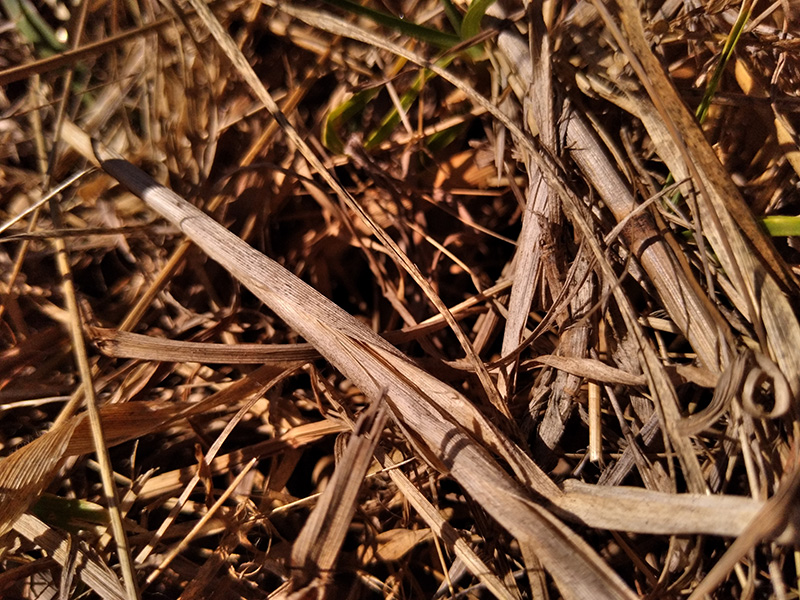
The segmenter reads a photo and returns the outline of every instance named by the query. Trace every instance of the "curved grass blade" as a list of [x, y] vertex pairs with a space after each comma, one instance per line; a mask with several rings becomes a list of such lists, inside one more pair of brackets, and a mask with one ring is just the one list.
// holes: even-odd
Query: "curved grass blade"
[[490, 6], [496, 2], [496, 0], [473, 0], [463, 20], [460, 31], [462, 40], [467, 40], [477, 36], [480, 31], [481, 22], [486, 12]]
[[366, 90], [357, 93], [331, 111], [328, 115], [323, 124], [322, 133], [322, 143], [331, 151], [337, 153], [343, 153], [345, 144], [338, 132], [349, 121], [362, 111], [377, 95], [381, 89], [375, 88]]

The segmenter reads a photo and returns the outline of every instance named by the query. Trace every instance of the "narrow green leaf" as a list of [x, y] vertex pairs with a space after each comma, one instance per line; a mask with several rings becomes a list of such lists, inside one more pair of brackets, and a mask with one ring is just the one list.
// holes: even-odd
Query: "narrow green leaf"
[[775, 215], [762, 218], [762, 222], [770, 235], [774, 237], [795, 236], [800, 236], [800, 217], [796, 216], [784, 216]]
[[428, 148], [431, 152], [435, 153], [443, 149], [455, 141], [468, 127], [468, 123], [459, 123], [459, 124], [433, 134], [427, 138], [426, 143]]
[[344, 148], [344, 142], [338, 133], [344, 125], [364, 109], [368, 103], [372, 101], [379, 92], [381, 88], [373, 88], [356, 93], [350, 98], [334, 109], [329, 113], [323, 125], [322, 136], [323, 144], [331, 151], [337, 153], [343, 152]]
[[[365, 142], [364, 147], [367, 151], [376, 147], [386, 139], [401, 121], [400, 114], [396, 107], [389, 110], [382, 120], [380, 126], [370, 134]], [[418, 97], [426, 81], [433, 77], [433, 73], [427, 70], [423, 70], [417, 77], [409, 90], [404, 93], [400, 99], [401, 108], [406, 111], [411, 107]]]
[[497, 0], [473, 0], [463, 20], [461, 28], [461, 36], [462, 40], [467, 40], [476, 36], [480, 31], [481, 22], [487, 10]]
[[43, 55], [48, 56], [63, 51], [67, 48], [58, 40], [54, 31], [42, 17], [30, 0], [0, 0], [0, 4], [9, 20], [14, 22], [19, 33]]
[[93, 529], [99, 526], [106, 527], [109, 523], [109, 517], [107, 509], [97, 504], [88, 501], [77, 499], [69, 499], [45, 493], [37, 501], [32, 508], [32, 512], [43, 521], [60, 529], [74, 533], [84, 530]]
[[448, 49], [462, 41], [457, 35], [447, 33], [413, 23], [386, 13], [365, 7], [347, 0], [325, 0], [330, 4], [337, 6], [352, 13], [367, 17], [376, 23], [390, 28], [414, 38], [437, 46], [444, 49]]
[[462, 25], [462, 19], [461, 14], [455, 6], [450, 0], [440, 0], [444, 11], [455, 31], [460, 33]]
[[742, 5], [738, 17], [727, 38], [718, 62], [713, 74], [707, 84], [702, 100], [695, 113], [700, 123], [703, 123], [706, 117], [713, 98], [718, 88], [724, 70], [734, 50], [744, 28], [750, 17], [752, 5], [752, 0], [746, 0]]

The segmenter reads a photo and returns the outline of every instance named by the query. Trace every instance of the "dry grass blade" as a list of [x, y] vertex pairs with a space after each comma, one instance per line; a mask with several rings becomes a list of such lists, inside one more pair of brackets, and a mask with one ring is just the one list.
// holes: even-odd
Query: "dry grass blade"
[[458, 533], [441, 515], [436, 509], [402, 472], [394, 468], [394, 464], [379, 448], [376, 456], [408, 501], [422, 517], [432, 530], [446, 542], [474, 575], [481, 580], [496, 597], [505, 600], [511, 600], [515, 597], [497, 576], [492, 573], [489, 568]]
[[[32, 515], [26, 514], [20, 516], [14, 524], [14, 529], [21, 535], [43, 548], [60, 564], [67, 570], [71, 545], [76, 542], [69, 536], [50, 527]], [[77, 548], [77, 576], [91, 588], [93, 592], [105, 600], [121, 600], [126, 597], [125, 591], [119, 583], [118, 576], [109, 567], [83, 548]]]
[[[185, 405], [155, 401], [132, 404], [127, 403], [102, 406], [101, 415], [108, 445], [112, 446], [146, 435], [179, 419], [198, 415], [222, 405], [234, 403], [258, 394], [269, 388], [285, 376], [286, 372], [299, 367], [299, 363], [267, 364], [223, 390], [206, 398], [201, 402]], [[63, 453], [69, 456], [86, 454], [93, 450], [87, 415], [81, 414], [67, 421], [75, 430]], [[49, 432], [41, 437], [55, 435]]]
[[[80, 386], [86, 406], [94, 449], [99, 464], [104, 496], [109, 510], [111, 530], [115, 541], [123, 579], [128, 600], [136, 600], [140, 597], [129, 546], [120, 511], [116, 485], [113, 478], [111, 462], [102, 429], [94, 381], [82, 332], [82, 325], [67, 245], [65, 238], [55, 237], [53, 243], [56, 254], [56, 262], [62, 281], [61, 287], [69, 317], [69, 329], [74, 357], [80, 377]], [[65, 91], [58, 105], [54, 128], [54, 138], [44, 179], [45, 187], [49, 187], [59, 149], [60, 135], [74, 78], [74, 71], [70, 68], [66, 73], [63, 83]], [[88, 13], [89, 3], [85, 0], [80, 3], [74, 27], [73, 50], [78, 46], [83, 35]], [[54, 226], [59, 230], [63, 224], [63, 217], [57, 197], [51, 197], [49, 204]], [[54, 424], [56, 428], [76, 410], [77, 399], [82, 395], [77, 393], [72, 396], [75, 401], [67, 404]], [[24, 243], [18, 259], [22, 263], [26, 247]]]
[[19, 449], [0, 462], [0, 535], [9, 531], [18, 517], [27, 510], [29, 506], [44, 491], [63, 462], [70, 441], [77, 424], [74, 420], [52, 430]]
[[[544, 304], [554, 302], [569, 285], [567, 254], [558, 244], [563, 235], [564, 218], [557, 190], [551, 187], [537, 162], [530, 159], [528, 167], [529, 180], [523, 221], [513, 264], [515, 284], [509, 300], [509, 308], [502, 349], [504, 355], [510, 355], [520, 342], [524, 325], [528, 318], [535, 292], [541, 289]], [[553, 157], [558, 154], [557, 122], [561, 117], [561, 102], [553, 87], [551, 41], [542, 15], [533, 9], [531, 13], [532, 39], [530, 62], [531, 83], [522, 103], [531, 131], [537, 131], [542, 148]], [[586, 260], [580, 257], [572, 267], [580, 266], [582, 274], [570, 290], [569, 305], [553, 315], [561, 326], [571, 320], [576, 322], [565, 329], [559, 340], [558, 353], [580, 359], [586, 356], [598, 316], [592, 308], [597, 296], [596, 280]], [[566, 423], [575, 407], [573, 397], [581, 385], [581, 379], [568, 371], [557, 370], [550, 385], [550, 398], [540, 427], [536, 455], [547, 463], [552, 461], [551, 455], [564, 433]], [[504, 78], [511, 75], [501, 71]]]
[[[253, 249], [184, 200], [117, 155], [97, 144], [95, 150], [102, 167], [183, 231], [212, 258], [224, 266], [352, 380], [368, 395], [379, 396], [384, 392], [398, 419], [423, 439], [430, 450], [437, 454], [451, 473], [486, 510], [515, 536], [536, 543], [541, 550], [541, 559], [566, 597], [633, 598], [633, 594], [615, 574], [608, 569], [589, 546], [543, 509], [525, 498], [525, 493], [502, 472], [486, 451], [473, 441], [431, 403], [445, 402], [467, 409], [470, 404], [455, 391], [427, 375], [381, 338], [271, 260]], [[424, 392], [415, 386], [425, 380], [429, 383]]]
[[[718, 206], [724, 206], [745, 233], [758, 252], [761, 259], [787, 291], [795, 291], [797, 284], [782, 258], [778, 256], [766, 233], [756, 223], [751, 211], [747, 208], [738, 190], [732, 182], [708, 144], [696, 123], [680, 100], [663, 72], [660, 64], [650, 50], [645, 38], [639, 7], [630, 0], [623, 0], [619, 3], [623, 27], [632, 46], [626, 53], [663, 118], [665, 125], [686, 162], [685, 168], [697, 175], [697, 184], [707, 188], [702, 192], [707, 203], [706, 212], [710, 217], [706, 226], [721, 242], [724, 234], [732, 235], [736, 230], [726, 223], [726, 231], [719, 231], [720, 226], [713, 202], [719, 200]], [[619, 42], [623, 40], [601, 4], [595, 4]], [[730, 249], [722, 242], [719, 248], [729, 253], [732, 248], [739, 255], [743, 252], [732, 243]], [[734, 267], [732, 256], [720, 256]]]
[[[19, 517], [50, 483], [54, 475], [66, 457], [91, 453], [94, 449], [86, 415], [74, 417], [14, 452], [0, 463], [0, 487], [3, 491], [0, 497], [0, 532], [7, 532]], [[275, 374], [275, 367], [264, 367], [261, 372], [218, 395], [210, 397], [201, 405], [184, 408], [175, 405], [152, 403], [148, 406], [123, 404], [103, 407], [102, 417], [109, 446], [145, 435], [180, 417], [202, 412], [212, 406], [230, 401], [242, 394], [250, 394], [268, 384]]]
[[[649, 533], [677, 535], [704, 533], [728, 537], [740, 536], [747, 525], [763, 507], [763, 503], [751, 499], [733, 496], [712, 496], [704, 494], [675, 494], [622, 486], [608, 486], [584, 484], [575, 480], [568, 480], [562, 485], [565, 493], [562, 508], [581, 516], [586, 524], [622, 531], [645, 531]], [[776, 531], [774, 536], [784, 542], [791, 540], [792, 531]]]
[[233, 346], [218, 344], [162, 339], [122, 331], [98, 328], [92, 328], [93, 342], [108, 356], [160, 361], [247, 364], [262, 364], [266, 362], [274, 362], [285, 363], [291, 361], [312, 360], [319, 357], [319, 353], [307, 344], [286, 345], [240, 344]]
[[357, 507], [356, 498], [389, 414], [380, 397], [360, 415], [330, 483], [319, 499], [315, 508], [293, 545], [291, 562], [294, 576], [292, 582], [295, 589], [300, 589], [310, 584], [315, 579], [320, 579], [323, 584], [333, 570], [352, 519]]
[[[119, 502], [116, 485], [113, 479], [111, 463], [99, 413], [98, 403], [85, 342], [83, 338], [81, 321], [65, 239], [57, 238], [54, 241], [58, 266], [63, 281], [62, 286], [70, 317], [69, 325], [73, 351], [81, 379], [82, 396], [86, 401], [86, 412], [89, 421], [91, 437], [100, 468], [105, 498], [109, 508], [112, 529], [118, 552], [128, 600], [140, 598], [129, 546], [119, 510]], [[56, 423], [55, 428], [73, 413], [76, 403], [72, 402], [65, 406]], [[55, 201], [51, 199], [51, 209], [54, 221], [58, 226], [61, 222], [60, 211]], [[77, 393], [73, 398], [80, 398]]]
[[[138, 563], [142, 563], [156, 546], [167, 530], [175, 521], [185, 503], [193, 492], [200, 479], [201, 472], [214, 471], [212, 466], [222, 445], [229, 437], [235, 427], [265, 392], [282, 381], [287, 376], [295, 370], [291, 367], [263, 382], [263, 384], [247, 393], [245, 403], [228, 423], [202, 458], [195, 474], [185, 486], [174, 507], [144, 548], [135, 556]], [[246, 472], [252, 468], [257, 458], [253, 456], [236, 478], [240, 482]], [[217, 508], [224, 502], [223, 496], [226, 497], [231, 494], [227, 491], [214, 503]], [[204, 515], [193, 532], [200, 529], [210, 515]], [[170, 554], [169, 562], [179, 554], [180, 550], [175, 548]], [[155, 572], [148, 576], [148, 582], [153, 582], [159, 573]], [[197, 414], [197, 408], [208, 408], [208, 402], [202, 402], [200, 407], [194, 407]], [[156, 571], [162, 571], [166, 566], [163, 561]], [[233, 386], [238, 388], [237, 395], [244, 391], [241, 386]], [[263, 374], [269, 369], [261, 368], [258, 373]], [[235, 487], [232, 483], [228, 488], [231, 492]], [[144, 494], [144, 488], [140, 492]], [[256, 379], [251, 376], [250, 380]]]
[[[551, 190], [536, 166], [531, 164], [528, 195], [514, 263], [514, 277], [515, 283], [510, 296], [507, 320], [503, 342], [503, 354], [507, 355], [519, 344], [524, 326], [529, 314], [532, 300], [537, 287], [547, 281], [549, 273], [544, 273], [542, 269], [563, 269], [563, 264], [558, 264], [559, 259], [563, 261], [564, 257], [554, 252], [549, 256], [543, 256], [542, 248], [553, 248], [557, 236], [553, 230], [561, 224], [562, 217], [556, 196]], [[534, 22], [537, 43], [530, 71], [532, 80], [530, 88], [535, 94], [525, 107], [540, 133], [542, 143], [551, 153], [556, 147], [556, 112], [554, 108], [555, 101], [551, 78], [551, 55], [550, 38], [541, 19], [537, 17]], [[551, 290], [554, 298], [560, 290]]]
[[20, 221], [33, 212], [37, 210], [71, 185], [92, 172], [95, 168], [91, 167], [74, 174], [66, 179], [38, 201], [33, 204], [26, 209], [7, 221], [0, 225], [0, 234], [1, 234], [16, 223]]
[[534, 361], [577, 375], [600, 382], [613, 383], [636, 386], [646, 384], [646, 379], [640, 375], [633, 375], [607, 365], [597, 360], [591, 359], [582, 359], [552, 355], [540, 355]]
[[715, 371], [719, 369], [732, 341], [729, 325], [692, 276], [680, 249], [675, 249], [668, 232], [662, 233], [648, 213], [640, 214], [637, 210], [637, 204], [627, 185], [601, 145], [583, 116], [577, 114], [567, 117], [566, 138], [571, 149], [570, 154], [619, 222], [624, 223], [623, 236], [649, 276], [661, 299], [670, 318], [691, 342], [706, 368]]

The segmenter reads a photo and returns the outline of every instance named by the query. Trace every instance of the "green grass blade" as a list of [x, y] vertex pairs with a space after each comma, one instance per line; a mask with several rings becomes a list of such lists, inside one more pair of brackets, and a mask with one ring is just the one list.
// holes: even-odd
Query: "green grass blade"
[[[375, 148], [387, 138], [398, 125], [401, 119], [398, 109], [396, 107], [389, 110], [382, 120], [380, 126], [369, 135], [364, 145], [365, 150], [370, 150]], [[410, 108], [421, 92], [426, 82], [434, 76], [432, 72], [425, 70], [418, 75], [410, 89], [403, 94], [400, 99], [401, 108], [406, 111]], [[448, 59], [444, 59], [445, 65], [439, 66], [445, 66], [451, 62], [452, 58]]]
[[344, 142], [338, 132], [345, 124], [364, 109], [368, 103], [372, 101], [379, 92], [381, 88], [375, 88], [366, 90], [357, 93], [331, 111], [324, 122], [322, 130], [322, 142], [331, 151], [337, 153], [343, 152], [344, 148]]
[[437, 132], [428, 137], [426, 141], [426, 145], [431, 152], [435, 153], [443, 149], [455, 141], [460, 135], [466, 131], [469, 123], [467, 122], [458, 124], [441, 131]]
[[462, 40], [467, 40], [477, 36], [480, 31], [481, 22], [487, 10], [497, 0], [473, 0], [463, 20], [461, 28], [461, 36]]
[[459, 32], [461, 31], [462, 23], [462, 19], [461, 14], [455, 6], [450, 0], [440, 0], [444, 11], [448, 19], [453, 27], [454, 31]]
[[367, 17], [376, 23], [392, 29], [419, 40], [435, 45], [440, 48], [447, 49], [459, 43], [461, 39], [456, 35], [440, 31], [413, 23], [386, 13], [365, 7], [347, 0], [326, 0], [327, 3], [337, 6], [352, 13]]
[[91, 530], [97, 527], [107, 527], [109, 523], [108, 510], [100, 505], [82, 499], [69, 499], [45, 493], [37, 501], [32, 508], [32, 512], [44, 522], [75, 534], [83, 530]]
[[713, 74], [709, 80], [706, 87], [703, 98], [695, 113], [701, 125], [707, 116], [712, 100], [717, 90], [725, 68], [740, 38], [745, 26], [749, 19], [752, 7], [752, 0], [745, 0], [741, 7], [739, 14], [727, 38], [718, 62]]
[[762, 222], [770, 235], [774, 237], [796, 236], [800, 236], [800, 217], [796, 216], [786, 216], [774, 215], [761, 218]]
[[66, 46], [58, 40], [54, 31], [38, 12], [35, 6], [28, 0], [0, 0], [0, 4], [9, 20], [15, 23], [17, 29], [24, 38], [30, 43], [43, 55], [48, 56], [65, 50]]

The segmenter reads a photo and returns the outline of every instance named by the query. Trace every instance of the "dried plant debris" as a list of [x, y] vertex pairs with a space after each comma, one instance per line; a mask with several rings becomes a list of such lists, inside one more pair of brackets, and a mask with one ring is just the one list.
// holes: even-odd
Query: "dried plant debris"
[[798, 278], [800, 14], [795, 4], [584, 2], [406, 1], [79, 3], [3, 0], [0, 49], [0, 598], [187, 598], [791, 598], [800, 595], [797, 554], [800, 477], [800, 339]]

